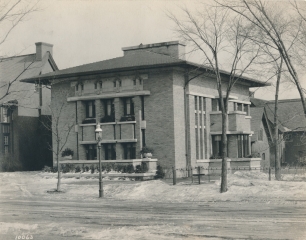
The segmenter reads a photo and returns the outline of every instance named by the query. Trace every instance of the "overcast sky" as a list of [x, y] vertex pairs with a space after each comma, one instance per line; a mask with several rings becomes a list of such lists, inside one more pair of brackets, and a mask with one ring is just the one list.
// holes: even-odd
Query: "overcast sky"
[[[153, 0], [127, 0], [123, 1], [113, 0], [42, 0], [40, 3], [41, 10], [32, 14], [27, 20], [16, 27], [0, 50], [1, 55], [10, 55], [35, 53], [35, 42], [45, 42], [53, 44], [53, 56], [59, 68], [61, 69], [112, 58], [119, 57], [123, 55], [121, 48], [134, 45], [171, 41], [178, 40], [173, 30], [173, 25], [166, 15], [166, 11], [178, 12], [177, 10], [179, 5], [185, 5], [192, 8], [197, 5], [194, 1], [174, 0], [163, 1]], [[294, 87], [288, 90], [288, 86], [281, 90], [281, 98], [295, 98], [300, 97]], [[274, 91], [272, 89], [257, 91], [255, 96], [260, 98], [269, 99], [273, 99]], [[306, 89], [306, 78], [302, 78], [302, 84]]]

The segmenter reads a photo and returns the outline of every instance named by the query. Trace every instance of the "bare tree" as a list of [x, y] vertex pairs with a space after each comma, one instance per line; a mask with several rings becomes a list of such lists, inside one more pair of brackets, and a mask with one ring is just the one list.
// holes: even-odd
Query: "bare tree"
[[235, 0], [229, 1], [215, 0], [219, 5], [226, 8], [243, 17], [247, 21], [253, 24], [254, 28], [257, 28], [262, 35], [262, 38], [265, 39], [265, 44], [266, 44], [278, 51], [284, 62], [286, 67], [292, 78], [295, 85], [296, 85], [302, 102], [304, 113], [306, 116], [306, 105], [304, 92], [301, 86], [299, 75], [297, 69], [297, 62], [296, 60], [298, 52], [296, 47], [297, 43], [296, 39], [299, 39], [302, 33], [304, 21], [296, 17], [296, 14], [291, 14], [292, 10], [289, 9], [290, 5], [282, 2], [283, 7], [281, 8], [279, 3], [257, 0]]
[[[5, 43], [9, 36], [16, 27], [20, 24], [27, 19], [27, 17], [33, 13], [33, 12], [38, 11], [38, 4], [39, 0], [34, 1], [22, 0], [1, 0], [0, 5], [0, 46]], [[15, 79], [9, 80], [9, 82], [4, 83], [0, 83], [0, 100], [4, 99], [4, 98], [10, 94], [13, 85], [23, 73], [29, 69], [33, 63], [33, 62], [24, 67], [24, 69]], [[8, 60], [7, 58], [0, 58], [0, 62]]]
[[5, 42], [10, 34], [14, 29], [15, 27], [25, 20], [28, 15], [38, 10], [37, 6], [38, 2], [38, 1], [16, 0], [2, 0], [0, 4], [0, 27], [2, 31], [1, 30], [0, 41], [0, 46]]
[[[50, 107], [50, 111], [51, 115], [46, 116], [48, 120], [44, 121], [41, 121], [41, 123], [46, 129], [52, 133], [52, 140], [53, 144], [49, 146], [49, 148], [53, 153], [55, 157], [57, 164], [58, 176], [57, 191], [60, 191], [61, 175], [61, 168], [59, 160], [60, 160], [60, 155], [66, 144], [73, 127], [74, 127], [74, 123], [70, 121], [64, 122], [61, 114], [65, 114], [65, 110], [64, 108], [66, 103], [67, 102], [63, 101], [62, 102], [58, 107]], [[67, 119], [71, 119], [73, 118], [69, 118]]]
[[[241, 17], [237, 17], [233, 18], [229, 15], [229, 11], [212, 6], [204, 5], [203, 11], [199, 11], [192, 13], [184, 7], [182, 10], [186, 18], [185, 20], [177, 18], [174, 14], [169, 14], [170, 19], [176, 24], [176, 31], [182, 39], [192, 46], [192, 51], [200, 52], [203, 59], [202, 67], [210, 69], [216, 81], [219, 98], [219, 103], [222, 114], [222, 162], [221, 185], [220, 192], [227, 192], [227, 133], [228, 111], [228, 106], [229, 96], [234, 86], [251, 68], [252, 64], [260, 53], [260, 48], [252, 43], [249, 39], [248, 34], [253, 31], [243, 22]], [[228, 79], [222, 79], [221, 74], [221, 68], [222, 64], [228, 63], [229, 72], [228, 73]], [[224, 62], [221, 60], [224, 55], [228, 56]], [[188, 80], [189, 82], [194, 78]]]

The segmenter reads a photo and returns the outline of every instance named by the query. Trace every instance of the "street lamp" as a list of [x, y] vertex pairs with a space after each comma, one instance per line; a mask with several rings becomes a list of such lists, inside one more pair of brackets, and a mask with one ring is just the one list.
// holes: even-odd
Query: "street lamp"
[[102, 134], [102, 130], [99, 123], [98, 123], [95, 130], [97, 145], [98, 145], [99, 159], [99, 198], [102, 198], [103, 196], [103, 187], [102, 176], [101, 159], [100, 152], [101, 148]]

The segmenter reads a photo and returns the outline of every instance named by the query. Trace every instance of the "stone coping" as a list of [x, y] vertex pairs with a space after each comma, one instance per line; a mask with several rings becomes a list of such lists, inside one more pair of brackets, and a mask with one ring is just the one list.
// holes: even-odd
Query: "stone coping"
[[[157, 162], [158, 160], [159, 159], [143, 158], [142, 159], [138, 159], [118, 160], [101, 160], [101, 163], [128, 163], [145, 162]], [[76, 164], [98, 164], [99, 162], [99, 160], [60, 160], [60, 163], [63, 164], [67, 163]]]
[[[146, 173], [102, 173], [102, 177], [150, 177], [155, 176], [156, 173], [154, 172], [148, 172]], [[61, 173], [61, 178], [74, 177], [99, 177], [99, 173]], [[57, 173], [44, 173], [38, 175], [45, 176], [55, 176], [55, 174], [57, 178]]]
[[[242, 162], [257, 161], [261, 161], [261, 158], [231, 158], [233, 159], [228, 158], [227, 161], [228, 162]], [[211, 163], [216, 162], [222, 162], [222, 159], [203, 159], [195, 161], [198, 163], [208, 163], [213, 162]]]

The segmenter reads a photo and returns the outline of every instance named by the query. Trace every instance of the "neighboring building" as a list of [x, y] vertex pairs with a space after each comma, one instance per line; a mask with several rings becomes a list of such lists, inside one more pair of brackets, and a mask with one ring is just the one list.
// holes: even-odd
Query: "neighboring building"
[[[52, 57], [52, 45], [40, 42], [36, 44], [36, 53], [32, 54], [4, 58], [0, 59], [0, 81], [1, 85], [0, 92], [0, 108], [0, 154], [8, 156], [10, 160], [19, 160], [22, 164], [24, 170], [33, 170], [41, 168], [46, 164], [52, 164], [52, 154], [50, 150], [47, 150], [47, 142], [51, 140], [51, 133], [42, 128], [41, 123], [49, 112], [48, 108], [51, 98], [51, 91], [46, 86], [29, 84], [20, 82], [21, 79], [28, 78], [42, 74], [52, 72], [58, 69]], [[9, 94], [6, 95], [9, 86]]]
[[[52, 108], [55, 112], [64, 103], [63, 112], [60, 123], [60, 128], [65, 129], [64, 124], [75, 124], [75, 129], [69, 136], [65, 147], [72, 149], [75, 153], [73, 159], [80, 163], [97, 159], [97, 152], [95, 136], [96, 123], [100, 123], [103, 130], [103, 137], [101, 154], [103, 161], [121, 161], [141, 158], [139, 152], [144, 145], [154, 149], [153, 157], [158, 159], [159, 163], [166, 169], [200, 165], [204, 166], [219, 162], [219, 157], [221, 153], [221, 111], [219, 111], [219, 102], [216, 82], [211, 71], [203, 66], [184, 60], [185, 46], [177, 41], [122, 48], [125, 56], [61, 70], [24, 80], [32, 83], [40, 81], [45, 84], [52, 84]], [[228, 136], [228, 152], [231, 164], [238, 160], [237, 165], [241, 164], [243, 159], [251, 166], [253, 161], [249, 156], [251, 152], [251, 125], [249, 88], [265, 86], [265, 83], [249, 78], [242, 78], [233, 88], [230, 96], [229, 107]], [[228, 73], [222, 72], [225, 90]]]
[[270, 167], [270, 148], [273, 144], [273, 138], [270, 123], [265, 113], [265, 108], [263, 107], [251, 107], [251, 129], [254, 133], [251, 138], [251, 148], [252, 156], [256, 157], [260, 157], [262, 159], [261, 164], [261, 168], [265, 169]]
[[[279, 147], [279, 154], [281, 161], [281, 165], [295, 165], [300, 163], [306, 160], [306, 121], [305, 117], [303, 113], [303, 109], [302, 104], [300, 99], [285, 99], [283, 100], [279, 100], [278, 105], [278, 116], [279, 140], [280, 138]], [[264, 107], [266, 115], [267, 116], [270, 128], [274, 135], [274, 130], [273, 126], [275, 109], [275, 101], [266, 101], [258, 99], [251, 99], [252, 106], [258, 106]], [[274, 149], [275, 143], [270, 144], [270, 158], [271, 166], [275, 167], [275, 156]]]

